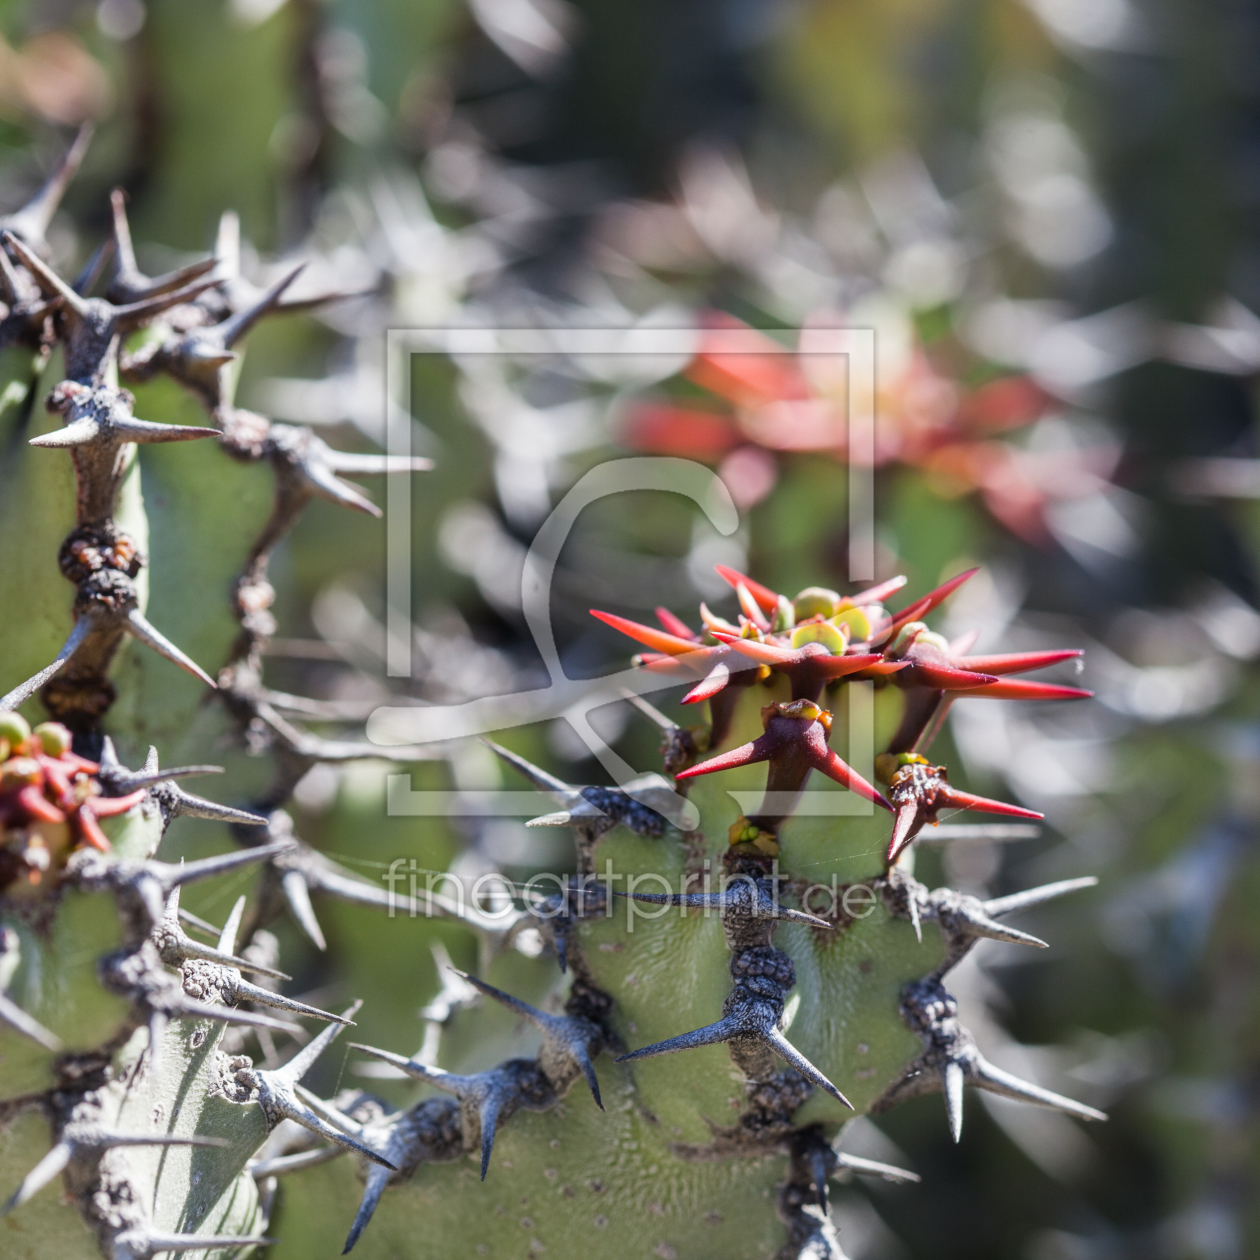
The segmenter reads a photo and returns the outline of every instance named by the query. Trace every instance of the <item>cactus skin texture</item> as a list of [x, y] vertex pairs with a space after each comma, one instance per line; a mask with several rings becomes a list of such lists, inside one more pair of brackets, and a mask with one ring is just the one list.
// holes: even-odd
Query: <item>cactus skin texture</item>
[[[73, 619], [50, 656], [0, 699], [0, 1064], [0, 1174], [11, 1254], [139, 1260], [157, 1254], [245, 1255], [284, 1236], [272, 1254], [333, 1254], [332, 1238], [363, 1256], [535, 1255], [843, 1257], [826, 1205], [829, 1180], [854, 1174], [904, 1181], [915, 1175], [844, 1152], [843, 1124], [922, 1093], [940, 1093], [956, 1141], [968, 1085], [1093, 1120], [1101, 1113], [1000, 1071], [980, 1054], [945, 986], [949, 970], [983, 939], [1045, 947], [1006, 918], [1093, 882], [1078, 879], [987, 902], [914, 879], [914, 844], [946, 808], [1028, 818], [1033, 812], [957, 790], [926, 753], [956, 699], [1073, 700], [1089, 693], [1010, 676], [1056, 663], [1072, 652], [976, 657], [923, 622], [969, 573], [889, 613], [900, 578], [850, 596], [812, 586], [791, 599], [724, 568], [742, 611], [734, 623], [702, 610], [701, 631], [662, 609], [660, 630], [598, 612], [645, 648], [637, 664], [689, 688], [683, 703], [708, 704], [709, 722], [684, 729], [637, 700], [661, 732], [664, 771], [619, 788], [571, 786], [496, 743], [491, 749], [560, 808], [533, 821], [574, 835], [572, 874], [555, 892], [496, 916], [434, 892], [393, 897], [302, 843], [284, 806], [312, 766], [376, 757], [407, 764], [420, 750], [315, 735], [296, 724], [319, 707], [265, 685], [263, 653], [276, 628], [268, 562], [313, 497], [375, 515], [375, 504], [340, 475], [418, 471], [425, 462], [335, 452], [307, 430], [269, 422], [232, 401], [240, 339], [260, 317], [283, 308], [296, 272], [257, 292], [238, 274], [229, 219], [212, 259], [153, 280], [137, 270], [121, 195], [113, 198], [115, 270], [101, 298], [66, 283], [42, 261], [42, 230], [87, 141], [81, 137], [36, 202], [5, 224], [0, 422], [20, 432], [51, 345], [61, 347], [65, 373], [46, 394], [62, 425], [15, 448], [6, 478], [70, 455], [74, 517], [58, 562], [75, 589]], [[136, 444], [215, 441], [231, 459], [271, 467], [274, 509], [231, 588], [238, 637], [214, 679], [147, 619], [147, 532]], [[286, 913], [318, 950], [327, 945], [316, 907], [326, 899], [447, 919], [479, 963], [464, 973], [435, 945], [441, 990], [425, 1009], [421, 1048], [341, 1040], [350, 1078], [377, 1080], [390, 1102], [344, 1082], [325, 1100], [303, 1082], [362, 1006], [336, 1013], [285, 996], [270, 924]], [[126, 768], [109, 736], [116, 658], [131, 639], [202, 682], [250, 752], [270, 755], [270, 780], [243, 809], [191, 794], [179, 782], [212, 766]], [[118, 374], [137, 381], [162, 372], [190, 389], [211, 424], [174, 426], [138, 420]], [[180, 864], [157, 857], [168, 826], [182, 815], [228, 825], [236, 849]], [[185, 884], [252, 872], [256, 880], [219, 927], [190, 914], [179, 904]], [[852, 766], [832, 748], [846, 728], [853, 763], [868, 719], [884, 748], [869, 766]], [[16, 711], [39, 697], [54, 719], [34, 728]], [[679, 831], [678, 798], [686, 793], [699, 823]], [[800, 811], [806, 786], [836, 809]]]

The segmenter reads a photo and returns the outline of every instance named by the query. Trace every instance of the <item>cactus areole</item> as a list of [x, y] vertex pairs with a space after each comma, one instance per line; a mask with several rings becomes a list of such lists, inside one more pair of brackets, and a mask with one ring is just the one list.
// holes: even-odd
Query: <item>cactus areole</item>
[[[1057, 651], [977, 656], [931, 629], [928, 620], [970, 572], [892, 611], [902, 578], [847, 595], [816, 585], [791, 598], [724, 567], [741, 612], [730, 622], [701, 607], [698, 627], [663, 609], [658, 628], [595, 612], [638, 644], [637, 666], [687, 688], [683, 703], [707, 706], [707, 720], [683, 729], [641, 699], [634, 703], [661, 730], [663, 772], [622, 788], [570, 785], [492, 742], [508, 769], [559, 803], [534, 824], [571, 830], [574, 860], [554, 893], [496, 915], [435, 892], [398, 897], [302, 843], [285, 808], [299, 780], [320, 763], [415, 759], [418, 750], [319, 735], [297, 724], [302, 704], [267, 687], [264, 652], [276, 629], [268, 563], [312, 498], [379, 515], [347, 475], [419, 471], [426, 461], [336, 452], [312, 433], [235, 407], [233, 362], [257, 319], [283, 309], [292, 274], [258, 292], [233, 271], [232, 250], [154, 280], [137, 269], [121, 195], [112, 200], [114, 271], [101, 298], [72, 287], [44, 262], [43, 231], [87, 144], [81, 136], [31, 205], [6, 219], [0, 252], [3, 360], [19, 395], [41, 389], [60, 426], [30, 440], [42, 459], [72, 462], [75, 524], [55, 560], [72, 587], [63, 645], [47, 665], [0, 697], [0, 1164], [13, 1238], [34, 1241], [32, 1254], [136, 1260], [158, 1254], [242, 1255], [273, 1244], [271, 1219], [366, 1255], [843, 1256], [828, 1208], [828, 1181], [847, 1173], [905, 1182], [916, 1174], [845, 1152], [843, 1125], [922, 1093], [940, 1093], [956, 1141], [968, 1086], [1094, 1121], [1100, 1112], [1007, 1073], [983, 1058], [946, 986], [950, 969], [984, 939], [1045, 948], [1009, 918], [1094, 881], [1071, 880], [988, 901], [914, 879], [915, 841], [935, 833], [944, 810], [1037, 820], [1037, 812], [955, 788], [929, 748], [955, 700], [1067, 701], [1088, 691], [1015, 677], [1079, 654]], [[316, 949], [328, 947], [316, 907], [330, 897], [372, 909], [442, 916], [476, 942], [482, 975], [457, 971], [437, 946], [441, 992], [422, 1012], [427, 1032], [420, 1050], [347, 1041], [350, 1076], [415, 1082], [401, 1107], [354, 1086], [322, 1098], [302, 1081], [362, 1006], [335, 1012], [287, 996], [269, 924], [287, 912]], [[214, 677], [147, 619], [147, 536], [136, 444], [174, 441], [216, 442], [231, 459], [271, 466], [275, 506], [230, 592], [240, 633]], [[275, 772], [265, 793], [239, 808], [192, 795], [180, 782], [213, 766], [126, 768], [104, 731], [118, 695], [112, 667], [130, 641], [199, 678], [251, 752], [270, 756]], [[207, 411], [205, 427], [141, 420], [123, 383], [161, 374], [183, 384]], [[235, 850], [177, 864], [158, 857], [165, 828], [182, 814], [229, 824]], [[255, 882], [218, 927], [180, 909], [183, 885], [239, 869]], [[857, 693], [896, 713], [884, 748], [862, 767], [845, 732]], [[673, 792], [690, 797], [700, 824], [681, 832], [658, 805]], [[512, 1035], [522, 1052], [493, 1063], [481, 1049]], [[54, 345], [64, 351], [65, 380], [40, 382]], [[448, 1028], [465, 1046], [462, 1061], [439, 1067]], [[39, 699], [50, 716], [33, 727], [16, 710]], [[510, 991], [525, 976], [531, 1002]]]

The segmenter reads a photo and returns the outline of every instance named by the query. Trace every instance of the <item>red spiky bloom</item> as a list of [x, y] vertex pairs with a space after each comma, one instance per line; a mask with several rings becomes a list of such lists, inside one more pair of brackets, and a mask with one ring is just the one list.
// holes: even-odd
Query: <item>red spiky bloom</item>
[[930, 741], [955, 697], [1003, 700], [1060, 700], [1089, 698], [1093, 693], [1082, 688], [1024, 680], [1010, 680], [1003, 676], [1041, 668], [1082, 655], [1077, 649], [987, 656], [969, 656], [915, 619], [902, 625], [900, 633], [885, 655], [908, 666], [894, 675], [893, 682], [907, 693], [901, 725], [889, 747], [891, 753], [909, 752]]
[[936, 825], [939, 810], [946, 809], [970, 810], [1024, 819], [1041, 820], [1044, 814], [1014, 805], [981, 797], [952, 787], [947, 781], [946, 767], [930, 765], [925, 758], [912, 754], [882, 754], [877, 767], [887, 779], [896, 817], [887, 852], [887, 862], [891, 866], [916, 837], [926, 824]]
[[770, 763], [765, 792], [774, 804], [751, 821], [772, 831], [791, 811], [790, 806], [803, 789], [811, 771], [816, 770], [883, 808], [891, 808], [878, 791], [839, 757], [828, 745], [832, 721], [832, 714], [809, 700], [798, 700], [762, 708], [764, 734], [755, 740], [680, 772], [676, 777], [680, 781], [736, 767], [763, 762]]
[[0, 714], [0, 865], [0, 881], [7, 885], [20, 878], [33, 885], [41, 882], [45, 872], [75, 849], [85, 844], [107, 853], [111, 845], [98, 820], [125, 813], [145, 798], [144, 788], [120, 797], [105, 797], [97, 777], [99, 765], [70, 751], [70, 732], [58, 723], [44, 723], [32, 732], [16, 714]]
[[740, 688], [777, 672], [789, 680], [792, 702], [763, 709], [764, 734], [758, 739], [681, 772], [678, 781], [758, 761], [769, 762], [768, 799], [761, 814], [740, 824], [774, 832], [814, 768], [880, 805], [893, 808], [828, 747], [831, 715], [819, 707], [824, 688], [855, 679], [895, 685], [906, 697], [901, 723], [883, 758], [902, 756], [894, 793], [896, 820], [889, 848], [890, 864], [942, 808], [971, 809], [1023, 818], [1040, 818], [1035, 812], [974, 796], [949, 786], [941, 767], [930, 767], [923, 756], [956, 697], [1031, 700], [1079, 699], [1093, 694], [1085, 689], [1008, 677], [1079, 657], [1075, 649], [969, 656], [975, 635], [950, 643], [921, 621], [979, 570], [973, 568], [954, 577], [895, 612], [886, 611], [883, 603], [906, 583], [899, 576], [849, 596], [812, 586], [790, 599], [732, 568], [720, 564], [716, 570], [734, 590], [740, 607], [737, 624], [699, 607], [704, 628], [698, 633], [667, 609], [656, 609], [662, 630], [594, 609], [592, 614], [650, 649], [634, 659], [643, 668], [694, 683], [682, 703], [710, 702], [712, 747], [721, 744], [728, 733]]

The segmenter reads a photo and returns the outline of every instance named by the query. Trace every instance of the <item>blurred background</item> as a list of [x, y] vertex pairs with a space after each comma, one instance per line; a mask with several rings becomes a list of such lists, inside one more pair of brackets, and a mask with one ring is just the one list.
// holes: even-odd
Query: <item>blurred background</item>
[[[978, 1037], [1113, 1116], [1093, 1129], [979, 1096], [957, 1150], [934, 1098], [881, 1118], [885, 1147], [924, 1175], [917, 1188], [837, 1194], [841, 1241], [855, 1260], [1223, 1260], [1260, 1255], [1260, 853], [1260, 614], [1256, 613], [1260, 480], [1253, 411], [1260, 338], [1260, 15], [1256, 5], [1115, 0], [334, 0], [14, 0], [0, 7], [0, 210], [21, 204], [77, 123], [95, 118], [98, 137], [50, 237], [59, 265], [72, 272], [108, 231], [108, 189], [125, 187], [142, 267], [154, 274], [211, 245], [223, 210], [239, 212], [246, 273], [261, 283], [294, 259], [311, 260], [300, 289], [368, 295], [259, 328], [243, 370], [241, 402], [368, 451], [384, 437], [384, 329], [394, 326], [654, 326], [691, 330], [676, 361], [417, 356], [412, 369], [416, 445], [441, 471], [414, 483], [416, 699], [446, 703], [538, 685], [541, 666], [520, 614], [519, 572], [532, 533], [569, 486], [593, 464], [624, 453], [679, 454], [717, 468], [744, 514], [737, 536], [719, 537], [683, 502], [613, 500], [588, 511], [562, 556], [553, 609], [568, 673], [593, 675], [625, 662], [626, 646], [585, 612], [734, 607], [712, 564], [729, 563], [788, 593], [813, 582], [847, 589], [845, 426], [825, 387], [796, 359], [730, 362], [706, 349], [705, 329], [744, 322], [792, 347], [841, 322], [878, 329], [879, 385], [876, 466], [878, 576], [906, 572], [916, 593], [972, 562], [986, 566], [948, 611], [949, 633], [979, 627], [982, 651], [1080, 644], [1097, 702], [1075, 706], [958, 706], [941, 750], [960, 782], [1047, 812], [1039, 839], [925, 850], [920, 878], [994, 892], [1092, 872], [1100, 890], [1053, 919], [1053, 950], [1032, 959], [999, 946], [959, 971], [955, 987]], [[271, 684], [363, 711], [385, 700], [382, 527], [317, 502], [273, 565], [280, 620]], [[240, 468], [210, 488], [186, 446], [146, 450], [157, 624], [211, 669], [232, 639], [225, 584], [267, 511], [267, 472]], [[519, 878], [563, 860], [568, 837], [506, 821], [382, 819], [382, 766], [358, 761], [307, 776], [295, 811], [304, 838], [365, 869], [402, 852], [469, 875], [496, 868]], [[328, 910], [329, 962], [296, 937], [284, 947], [328, 993], [370, 964], [375, 920]], [[216, 731], [194, 688], [160, 675], [166, 704], [143, 710], [139, 735], [164, 742], [164, 762]], [[517, 745], [572, 782], [601, 778], [561, 720], [525, 733]], [[447, 749], [418, 785], [488, 783], [483, 750]], [[655, 769], [654, 732], [609, 709], [605, 733], [636, 766]], [[140, 389], [139, 415], [198, 422], [194, 404], [163, 382]], [[222, 569], [180, 574], [193, 516]], [[424, 957], [397, 985], [404, 1007], [433, 996], [437, 976]]]

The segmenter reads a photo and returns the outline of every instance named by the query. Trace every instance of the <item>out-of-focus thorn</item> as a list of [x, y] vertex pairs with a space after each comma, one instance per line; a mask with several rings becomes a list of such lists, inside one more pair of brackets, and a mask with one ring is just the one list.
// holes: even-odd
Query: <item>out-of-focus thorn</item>
[[298, 870], [285, 871], [281, 878], [281, 888], [290, 910], [299, 926], [308, 938], [321, 952], [326, 951], [327, 944], [313, 909], [306, 880]]
[[87, 303], [10, 230], [0, 231], [0, 241], [32, 275], [44, 296], [58, 299], [69, 309], [82, 316], [88, 308]]
[[[341, 1022], [330, 1025], [281, 1067], [270, 1071], [246, 1067], [237, 1070], [237, 1078], [256, 1092], [258, 1101], [272, 1127], [287, 1118], [327, 1139], [396, 1172], [395, 1166], [370, 1147], [349, 1135], [360, 1130], [360, 1126], [320, 1099], [317, 1111], [298, 1097], [299, 1082], [341, 1030]], [[362, 1002], [355, 1002], [341, 1017], [348, 1024], [360, 1008]], [[306, 1091], [301, 1091], [306, 1098], [313, 1099]], [[335, 1117], [336, 1123], [329, 1123], [329, 1116]]]
[[921, 1181], [920, 1175], [911, 1171], [877, 1161], [836, 1151], [836, 1166], [832, 1173], [848, 1171], [867, 1176], [876, 1176], [893, 1183], [917, 1183]]
[[680, 1052], [688, 1049], [726, 1042], [736, 1038], [761, 1041], [807, 1079], [847, 1106], [852, 1106], [831, 1081], [785, 1039], [779, 1030], [775, 1019], [748, 1019], [751, 1007], [746, 1011], [732, 1012], [712, 1024], [621, 1055], [615, 1061], [619, 1063]]
[[74, 140], [51, 171], [38, 191], [22, 208], [0, 220], [2, 226], [35, 248], [43, 247], [46, 232], [69, 186], [79, 170], [94, 133], [94, 124], [85, 121], [80, 127]]
[[604, 1110], [592, 1061], [592, 1047], [597, 1054], [603, 1043], [603, 1035], [600, 1029], [589, 1021], [575, 1017], [550, 1015], [495, 987], [469, 974], [459, 973], [473, 987], [519, 1014], [543, 1033], [544, 1049], [540, 1057], [540, 1063], [549, 1079], [557, 1083], [570, 1074], [563, 1069], [568, 1064], [576, 1066], [584, 1078], [597, 1106]]
[[944, 1095], [948, 1120], [952, 1138], [956, 1143], [960, 1141], [963, 1121], [964, 1073], [962, 1065], [954, 1060], [945, 1064], [942, 1069], [942, 1091]]
[[89, 634], [91, 629], [90, 621], [84, 618], [75, 622], [70, 634], [52, 663], [0, 698], [0, 711], [14, 711], [29, 699], [47, 682], [58, 673]]
[[1031, 908], [1062, 896], [1097, 885], [1097, 878], [1091, 876], [1060, 881], [999, 898], [989, 899], [983, 903], [985, 912], [993, 918]]
[[80, 296], [87, 296], [98, 281], [114, 251], [114, 243], [112, 238], [105, 238], [95, 249], [71, 285]]
[[249, 307], [232, 316], [222, 324], [218, 326], [225, 346], [229, 348], [247, 332], [257, 321], [274, 308], [285, 291], [305, 268], [306, 264], [302, 262], [274, 283]]
[[[185, 960], [196, 959], [215, 963], [222, 966], [255, 972], [284, 980], [291, 978], [274, 969], [252, 963], [248, 960], [234, 955], [230, 943], [227, 949], [222, 948], [222, 938], [218, 949], [194, 941], [184, 932], [180, 923], [180, 887], [176, 886], [168, 896], [163, 916], [155, 925], [151, 934], [163, 961], [169, 966], [179, 968]], [[241, 896], [233, 913], [239, 923], [239, 910], [243, 908], [245, 898]], [[225, 929], [224, 937], [229, 935]]]
[[211, 688], [217, 688], [216, 681], [180, 649], [152, 626], [138, 609], [132, 609], [127, 615], [124, 623], [127, 630], [133, 637], [170, 661], [176, 664]]
[[247, 1235], [201, 1235], [154, 1232], [143, 1229], [135, 1229], [116, 1234], [111, 1241], [112, 1260], [145, 1260], [164, 1252], [204, 1251], [225, 1249], [234, 1251], [248, 1247], [273, 1245], [277, 1240], [268, 1237]]

